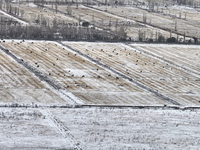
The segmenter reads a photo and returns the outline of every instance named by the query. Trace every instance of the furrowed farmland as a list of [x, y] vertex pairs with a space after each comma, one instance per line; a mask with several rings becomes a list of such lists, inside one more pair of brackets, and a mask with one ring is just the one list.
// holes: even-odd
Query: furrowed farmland
[[1, 74], [0, 87], [1, 87], [0, 94], [1, 92], [0, 97], [1, 101], [0, 104], [15, 104], [27, 105], [36, 103], [40, 105], [46, 105], [47, 103], [52, 104], [57, 104], [58, 102], [61, 104], [67, 104], [66, 100], [61, 98], [55, 93], [47, 86], [30, 73], [24, 68], [20, 65], [18, 64], [11, 58], [2, 52], [0, 52], [1, 67], [0, 65]]
[[[159, 37], [158, 36], [162, 35], [165, 37], [170, 37], [170, 32], [165, 30], [154, 27], [151, 27], [142, 23], [141, 19], [140, 22], [135, 22], [140, 20], [135, 19], [135, 18], [127, 7], [114, 8], [110, 6], [111, 7], [104, 6], [98, 7], [94, 7], [98, 9], [88, 7], [81, 5], [83, 6], [78, 7], [72, 6], [70, 7], [72, 12], [71, 14], [72, 16], [80, 19], [81, 20], [89, 21], [90, 22], [96, 26], [105, 29], [113, 31], [117, 31], [120, 34], [126, 33], [128, 37], [130, 37], [137, 42], [138, 38], [142, 38], [143, 40], [153, 38], [151, 39], [157, 40], [155, 39]], [[62, 12], [66, 12], [66, 6], [60, 5], [59, 4], [58, 9], [58, 10]], [[179, 40], [183, 40], [183, 36], [179, 36]], [[115, 14], [112, 12], [116, 12], [116, 9], [120, 13]], [[176, 34], [172, 33], [171, 32], [171, 36], [176, 36]], [[125, 13], [127, 12], [132, 16], [130, 17]], [[138, 16], [144, 13], [138, 12]], [[143, 15], [137, 18], [139, 18], [143, 19]], [[174, 23], [172, 21], [172, 23], [168, 25], [170, 26]], [[122, 16], [120, 12], [124, 12]], [[122, 28], [123, 24], [125, 26]], [[48, 6], [49, 8], [52, 6]], [[135, 13], [135, 9], [134, 11], [134, 15]], [[111, 13], [107, 13], [110, 11]], [[102, 11], [100, 10], [99, 9], [102, 9]], [[156, 25], [160, 26], [157, 24], [156, 24]], [[109, 11], [106, 10], [108, 9]]]
[[[19, 10], [19, 16], [25, 20], [30, 23], [37, 23], [44, 24], [45, 21], [46, 23], [46, 25], [53, 26], [53, 22], [56, 18], [56, 20], [58, 24], [63, 23], [74, 23], [74, 24], [78, 22], [77, 20], [66, 16], [61, 14], [57, 14], [57, 13], [47, 9], [38, 8], [37, 5], [31, 4], [33, 5], [20, 5]], [[18, 6], [15, 4], [10, 5], [14, 8], [15, 8]]]
[[99, 43], [98, 44], [94, 43], [89, 44], [81, 43], [73, 43], [65, 42], [65, 44], [72, 46], [76, 49], [87, 55], [89, 55], [95, 59], [99, 60], [105, 64], [124, 74], [128, 76], [134, 80], [146, 86], [159, 92], [163, 93], [169, 97], [170, 97], [181, 104], [188, 105], [193, 105], [191, 104], [199, 105], [198, 89], [199, 83], [197, 82], [199, 78], [194, 75], [187, 72], [186, 71], [171, 64], [155, 57], [147, 54], [135, 48], [132, 48], [123, 44], [118, 44], [120, 43], [115, 44]]
[[167, 149], [171, 150], [200, 149], [200, 132], [199, 128], [200, 120], [200, 39], [200, 21], [199, 17], [200, 3], [196, 0], [93, 0], [0, 0], [0, 7], [0, 138], [0, 149], [32, 150], [44, 150], [48, 149], [55, 150], [131, 150], [135, 149], [160, 150]]
[[[117, 75], [110, 72], [88, 60], [82, 57], [68, 48], [54, 42], [16, 42], [7, 42], [1, 44], [7, 49], [8, 49], [17, 55], [26, 60], [41, 71], [52, 78], [58, 83], [78, 97], [83, 100], [90, 104], [126, 104], [145, 105], [148, 103], [149, 105], [162, 104], [166, 104], [154, 95], [142, 89], [136, 85], [132, 84], [121, 78]], [[155, 102], [149, 101], [148, 99], [151, 99]]]

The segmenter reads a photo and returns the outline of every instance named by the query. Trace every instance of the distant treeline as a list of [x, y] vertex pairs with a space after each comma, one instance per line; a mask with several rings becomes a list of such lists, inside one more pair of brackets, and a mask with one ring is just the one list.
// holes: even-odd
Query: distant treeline
[[127, 40], [122, 38], [118, 35], [104, 30], [97, 30], [94, 28], [85, 27], [79, 26], [80, 27], [67, 26], [59, 28], [52, 27], [46, 26], [48, 27], [34, 26], [26, 26], [16, 25], [14, 26], [0, 25], [0, 38], [21, 39], [34, 39], [53, 40], [72, 40], [97, 41], [122, 41]]

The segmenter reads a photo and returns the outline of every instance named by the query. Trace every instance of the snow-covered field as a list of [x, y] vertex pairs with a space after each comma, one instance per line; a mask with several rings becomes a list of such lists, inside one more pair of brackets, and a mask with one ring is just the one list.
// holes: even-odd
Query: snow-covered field
[[[80, 99], [74, 101], [89, 104], [100, 104], [123, 105], [131, 104], [132, 105], [151, 105], [178, 104], [186, 106], [199, 106], [200, 102], [199, 101], [199, 80], [200, 76], [198, 72], [198, 46], [180, 45], [136, 44], [126, 45], [122, 43], [104, 43], [82, 42], [63, 42], [66, 46], [60, 44], [56, 42], [44, 41], [27, 41], [23, 42], [18, 40], [5, 40], [7, 41], [0, 43], [6, 48], [16, 55], [30, 63], [34, 67], [38, 69], [68, 91], [72, 93]], [[20, 93], [18, 88], [12, 91], [13, 98], [16, 93], [21, 94], [20, 98], [14, 98], [19, 102], [24, 93], [28, 93], [24, 90]], [[40, 90], [35, 90], [34, 92], [40, 92]], [[43, 90], [48, 93], [48, 90]], [[72, 99], [76, 98], [70, 94], [73, 98]], [[55, 101], [51, 100], [53, 104]], [[68, 103], [70, 102], [67, 98]]]
[[168, 150], [175, 149], [179, 150], [186, 149], [198, 149], [200, 145], [200, 134], [199, 130], [200, 110], [191, 110], [149, 109], [132, 109], [102, 108], [76, 108], [62, 109], [53, 108], [49, 109], [37, 108], [0, 108], [0, 122], [1, 120], [0, 129], [1, 129], [0, 136], [1, 136], [0, 145], [3, 149], [76, 149], [93, 150], [115, 149], [119, 150], [138, 149], [170, 149]]
[[[200, 76], [199, 57], [200, 46], [196, 45], [138, 44], [91, 42], [73, 42], [65, 41], [61, 42], [25, 40], [0, 40], [0, 140], [0, 149], [35, 150], [57, 149], [70, 150], [74, 149], [81, 150], [127, 150], [138, 149], [153, 150], [174, 149], [178, 150], [189, 149], [199, 149], [200, 145]], [[107, 7], [103, 6], [92, 8], [80, 5], [77, 10], [75, 6], [71, 6], [73, 16], [95, 24], [101, 28], [101, 24], [111, 23], [110, 29], [116, 32], [115, 20], [121, 24], [129, 22], [136, 26], [130, 27], [126, 26], [124, 29], [133, 40], [137, 40], [139, 32], [143, 32], [145, 38], [155, 38], [161, 34], [166, 37], [170, 37], [170, 32], [136, 22], [143, 20], [143, 14], [148, 11], [131, 7]], [[20, 7], [20, 17], [31, 23], [46, 20], [50, 27], [57, 18], [57, 23], [78, 23], [78, 19], [51, 11], [47, 8], [38, 8], [34, 3], [28, 4], [22, 3]], [[186, 31], [186, 35], [199, 36], [198, 18], [199, 14], [195, 9], [180, 7], [170, 6], [171, 12], [178, 17], [178, 13], [188, 9], [187, 20], [179, 19], [177, 27], [182, 26], [177, 30], [181, 32]], [[170, 29], [175, 29], [174, 19], [162, 14], [147, 12], [147, 22]], [[67, 13], [67, 6], [58, 5], [58, 10]], [[172, 4], [171, 0], [157, 0], [153, 2]], [[12, 18], [20, 22], [17, 18], [0, 11], [2, 15]], [[128, 4], [134, 2], [129, 0], [123, 0]], [[149, 0], [138, 0], [147, 4]], [[10, 3], [13, 8], [19, 4]], [[88, 3], [93, 0], [83, 0]], [[166, 6], [164, 13], [168, 14]], [[104, 4], [107, 0], [100, 0]], [[171, 36], [177, 37], [174, 33]], [[146, 9], [145, 4], [142, 8]]]
[[[48, 25], [53, 26], [53, 21], [59, 23], [78, 23], [78, 21], [76, 19], [66, 16], [62, 14], [55, 14], [57, 13], [44, 8], [39, 8], [32, 4], [30, 5], [21, 4], [19, 8], [21, 13], [21, 11], [24, 11], [24, 15], [23, 13], [22, 17], [20, 12], [20, 17], [21, 17], [26, 20], [30, 23], [35, 23], [39, 21], [42, 24], [45, 20], [47, 24]], [[12, 7], [18, 7], [18, 5], [16, 4], [11, 4]]]
[[200, 71], [200, 67], [199, 63], [200, 63], [199, 57], [200, 53], [200, 46], [198, 45], [167, 45], [167, 46], [164, 44], [147, 44], [149, 45], [143, 44], [131, 44], [134, 48], [145, 51], [145, 52], [150, 53], [157, 57], [161, 58], [174, 64], [183, 68], [185, 68], [190, 71], [200, 76], [199, 71]]
[[[164, 95], [169, 97], [183, 105], [200, 105], [199, 101], [200, 95], [199, 96], [200, 88], [199, 88], [200, 84], [198, 81], [200, 77], [195, 74], [191, 73], [191, 72], [162, 59], [162, 57], [161, 58], [153, 56], [150, 54], [145, 53], [139, 49], [136, 49], [124, 44], [116, 43], [103, 43], [81, 42], [63, 42], [66, 44], [93, 58], [94, 59], [99, 61], [109, 66], [131, 78], [137, 82], [142, 84], [163, 94]], [[176, 58], [179, 62], [178, 54], [175, 55], [175, 53], [179, 53], [183, 55], [182, 50], [173, 53], [173, 49], [170, 53], [165, 52], [165, 49], [169, 49], [174, 46], [164, 45], [163, 49], [160, 52], [160, 56], [164, 57], [165, 53], [173, 55], [168, 57]], [[189, 46], [185, 48], [185, 51], [190, 50], [193, 46]], [[191, 60], [187, 59], [190, 60], [184, 62], [189, 64]], [[179, 46], [179, 49], [182, 49], [182, 46]], [[176, 62], [174, 59], [173, 61], [175, 64]], [[198, 66], [197, 62], [195, 65]], [[134, 44], [131, 45], [134, 46]]]
[[168, 103], [162, 100], [150, 92], [143, 89], [121, 78], [117, 75], [99, 66], [80, 56], [76, 53], [67, 48], [62, 46], [55, 42], [48, 42], [43, 41], [39, 42], [33, 41], [35, 42], [29, 41], [24, 42], [14, 41], [6, 41], [1, 44], [15, 54], [19, 56], [44, 73], [49, 76], [55, 81], [84, 101], [88, 104], [120, 104], [143, 105], [163, 105]]
[[[136, 44], [126, 45], [122, 43], [103, 43], [81, 42], [63, 42], [66, 46], [61, 43], [46, 41], [34, 41], [6, 40], [0, 44], [9, 50], [7, 54], [4, 50], [0, 50], [1, 88], [0, 93], [1, 101], [0, 114], [0, 146], [4, 149], [35, 149], [39, 150], [46, 149], [71, 149], [98, 150], [111, 149], [115, 150], [144, 149], [181, 149], [198, 149], [200, 145], [200, 134], [199, 130], [200, 118], [199, 102], [198, 63], [198, 46], [182, 45], [174, 45]], [[58, 90], [54, 89], [45, 82], [39, 79], [22, 65], [17, 62], [14, 58], [10, 57], [10, 53], [23, 60], [47, 75], [53, 80], [75, 95], [81, 99], [87, 104], [104, 104], [104, 106], [93, 106], [83, 105], [81, 108], [73, 106], [67, 108], [47, 107], [51, 105], [60, 105], [64, 106], [68, 104], [74, 104]], [[161, 97], [157, 96], [144, 87], [149, 86], [152, 90], [156, 90], [160, 93], [171, 98], [181, 104], [181, 106], [175, 107], [168, 107], [165, 105], [171, 105]], [[106, 106], [106, 104], [113, 105], [144, 105], [153, 107], [130, 107]], [[130, 77], [135, 81], [135, 84], [117, 74], [118, 72]], [[197, 60], [190, 65], [191, 57]], [[187, 106], [194, 106], [197, 108], [187, 108]], [[165, 106], [164, 107], [154, 107], [153, 105]], [[9, 105], [14, 103], [22, 104], [20, 105]], [[145, 86], [143, 87], [136, 83], [141, 83]], [[194, 54], [187, 52], [190, 49]], [[105, 66], [101, 65], [104, 62]]]
[[1, 128], [0, 135], [1, 139], [0, 140], [0, 145], [1, 149], [23, 149], [21, 150], [30, 149], [35, 150], [35, 149], [39, 150], [40, 149], [57, 149], [66, 148], [71, 149], [75, 147], [72, 143], [68, 138], [63, 136], [60, 131], [55, 127], [57, 127], [48, 116], [43, 113], [46, 110], [23, 108], [0, 108], [0, 130]]
[[81, 110], [77, 109], [56, 109], [50, 110], [63, 125], [67, 127], [77, 140], [88, 149], [145, 149], [198, 149], [200, 145], [200, 139], [199, 124], [200, 114], [199, 110], [193, 111], [169, 110], [144, 110], [122, 109], [98, 109], [92, 108], [90, 109], [86, 108]]
[[[134, 7], [130, 9], [135, 13], [131, 13], [129, 9], [131, 8], [127, 7], [116, 7], [118, 8], [113, 7], [101, 6], [102, 7], [94, 6], [94, 8], [104, 10], [102, 11], [86, 7], [82, 5], [77, 8], [78, 7], [73, 6], [69, 7], [72, 9], [72, 16], [74, 16], [83, 20], [89, 21], [97, 26], [108, 29], [111, 29], [111, 31], [116, 31], [116, 22], [118, 22], [119, 26], [118, 24], [117, 31], [121, 30], [120, 29], [120, 25], [126, 24], [129, 26], [125, 26], [125, 31], [129, 37], [130, 37], [134, 40], [138, 40], [138, 38], [139, 32], [143, 32], [143, 37], [144, 39], [149, 38], [156, 39], [156, 36], [162, 35], [169, 39], [170, 35], [170, 32], [160, 29], [152, 27], [146, 26], [143, 24], [136, 23], [135, 20], [137, 21], [141, 21], [143, 13], [135, 11]], [[62, 12], [66, 12], [66, 6], [64, 5], [58, 5], [58, 10]], [[136, 15], [140, 15], [139, 19], [134, 17]], [[171, 37], [172, 36], [177, 37], [177, 35], [172, 33]], [[179, 35], [179, 39], [182, 38], [183, 40], [183, 37]], [[123, 15], [120, 11], [124, 11]], [[105, 9], [109, 12], [104, 12]], [[50, 7], [52, 6], [48, 5], [46, 6], [52, 8]], [[170, 23], [169, 28], [171, 25]], [[109, 14], [112, 13], [114, 14]], [[153, 20], [152, 23], [154, 22]], [[109, 25], [110, 22], [110, 27]]]
[[[145, 20], [142, 18], [146, 17], [146, 22], [149, 24], [162, 28], [173, 31], [177, 31], [179, 33], [184, 34], [185, 32], [186, 36], [194, 37], [192, 36], [199, 37], [199, 32], [200, 32], [198, 24], [194, 24], [191, 20], [191, 22], [180, 19], [176, 19], [172, 17], [166, 16], [168, 15], [164, 15], [157, 13], [149, 12], [145, 10], [139, 8], [133, 7], [124, 7], [100, 6], [92, 6], [98, 9], [100, 9], [104, 11], [107, 10], [107, 12], [109, 12], [113, 14], [116, 14], [117, 16], [126, 17], [126, 18], [134, 21], [134, 20], [143, 22]], [[169, 34], [167, 35], [165, 35], [164, 31], [161, 30], [162, 35], [166, 37], [167, 38], [169, 38]], [[188, 15], [187, 19], [190, 20], [191, 15]], [[170, 13], [171, 8], [170, 8], [166, 11], [169, 11]], [[192, 17], [198, 18], [198, 16], [194, 16]], [[168, 12], [163, 11], [166, 13]]]
[[29, 72], [22, 66], [16, 63], [15, 60], [8, 56], [0, 50], [0, 101], [1, 99], [0, 104], [14, 104], [16, 103], [22, 105], [33, 105], [31, 104], [36, 105], [34, 104], [41, 105], [49, 105], [58, 104], [62, 105], [69, 104], [66, 100], [66, 99], [60, 97], [58, 92], [54, 90], [43, 82], [42, 83], [39, 79]]

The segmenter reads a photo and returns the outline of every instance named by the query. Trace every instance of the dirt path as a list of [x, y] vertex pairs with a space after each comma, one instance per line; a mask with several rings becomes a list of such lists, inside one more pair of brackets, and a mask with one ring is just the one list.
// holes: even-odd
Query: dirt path
[[11, 18], [17, 21], [23, 25], [25, 26], [30, 24], [12, 15], [8, 14], [8, 13], [1, 10], [0, 9], [0, 13], [1, 13], [6, 16]]
[[67, 142], [65, 143], [69, 143], [72, 145], [69, 145], [74, 147], [74, 149], [79, 149], [77, 150], [82, 149], [82, 145], [79, 140], [78, 142], [70, 132], [69, 128], [68, 128], [63, 124], [62, 124], [60, 120], [59, 122], [59, 119], [54, 116], [49, 110], [49, 109], [42, 108], [44, 109], [40, 109], [40, 112], [44, 115], [45, 115], [48, 120], [49, 120], [49, 122], [55, 129], [56, 130], [65, 138]]

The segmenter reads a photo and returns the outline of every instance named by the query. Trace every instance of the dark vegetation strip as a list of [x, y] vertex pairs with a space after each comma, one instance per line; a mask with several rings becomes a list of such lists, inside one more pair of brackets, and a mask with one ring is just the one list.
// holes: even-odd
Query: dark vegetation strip
[[2, 104], [1, 103], [0, 108], [51, 108], [51, 109], [55, 108], [72, 109], [82, 109], [86, 108], [93, 109], [91, 108], [104, 109], [136, 109], [143, 110], [141, 109], [158, 110], [183, 110], [181, 111], [189, 110], [193, 111], [194, 110], [200, 110], [200, 106], [195, 107], [191, 107], [183, 106], [185, 107], [179, 106], [166, 106], [168, 105], [160, 106], [143, 106], [125, 105], [110, 105], [98, 104], [100, 105], [93, 104], [75, 105], [46, 105], [28, 104], [20, 104], [15, 103], [11, 104]]
[[57, 42], [64, 46], [68, 48], [82, 56], [86, 58], [100, 66], [107, 69], [116, 74], [120, 76], [121, 78], [129, 80], [130, 82], [135, 84], [141, 88], [146, 90], [154, 94], [158, 97], [167, 102], [175, 105], [181, 105], [181, 104], [170, 98], [164, 95], [149, 87], [139, 82], [134, 80], [130, 77], [126, 75], [125, 75], [118, 71], [114, 69], [107, 65], [106, 65], [99, 61], [94, 59], [87, 55], [67, 45], [62, 43], [62, 42], [59, 41]]

